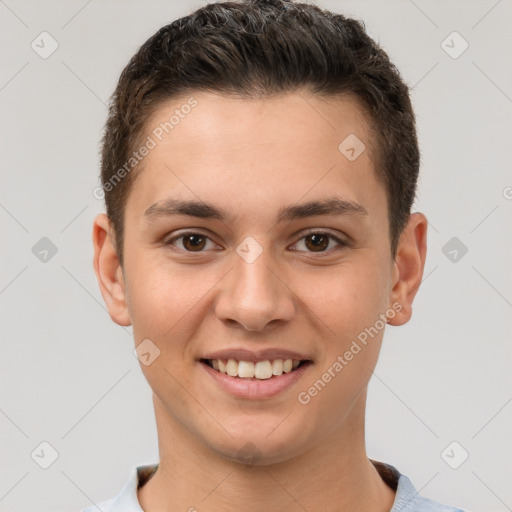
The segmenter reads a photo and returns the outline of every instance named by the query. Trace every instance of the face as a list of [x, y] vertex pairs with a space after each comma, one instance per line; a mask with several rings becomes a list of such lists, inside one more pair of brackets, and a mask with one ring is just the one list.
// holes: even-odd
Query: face
[[[118, 323], [133, 323], [135, 344], [145, 348], [146, 365], [141, 357], [141, 368], [154, 393], [157, 423], [186, 434], [205, 448], [230, 459], [257, 456], [260, 464], [287, 460], [317, 446], [329, 436], [350, 436], [361, 427], [366, 387], [378, 357], [387, 316], [402, 324], [413, 292], [400, 287], [400, 266], [391, 258], [386, 193], [374, 170], [368, 124], [357, 102], [350, 98], [322, 100], [305, 93], [251, 101], [204, 93], [192, 94], [197, 103], [160, 142], [153, 134], [188, 98], [163, 104], [149, 122], [147, 134], [158, 141], [145, 157], [126, 204], [123, 272], [117, 268], [118, 283], [113, 294], [101, 287], [112, 317]], [[367, 147], [355, 158], [362, 148], [353, 135]], [[349, 135], [351, 144], [339, 146]]]

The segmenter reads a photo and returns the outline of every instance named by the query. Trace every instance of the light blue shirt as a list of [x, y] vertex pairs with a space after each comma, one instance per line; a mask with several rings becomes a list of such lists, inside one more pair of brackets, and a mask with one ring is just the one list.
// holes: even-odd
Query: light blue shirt
[[[447, 506], [420, 496], [411, 482], [406, 476], [399, 473], [397, 469], [388, 464], [371, 461], [383, 478], [392, 488], [396, 487], [396, 496], [390, 512], [465, 512], [461, 509]], [[83, 509], [81, 512], [98, 512], [98, 508], [102, 512], [144, 512], [138, 500], [137, 489], [140, 483], [144, 483], [158, 464], [138, 466], [132, 470], [129, 478], [119, 494], [111, 499]], [[389, 481], [394, 478], [395, 482]]]

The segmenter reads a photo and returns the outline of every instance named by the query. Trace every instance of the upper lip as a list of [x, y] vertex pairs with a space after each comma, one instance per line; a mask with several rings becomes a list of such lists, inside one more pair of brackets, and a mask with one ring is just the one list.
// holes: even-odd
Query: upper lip
[[241, 348], [239, 349], [228, 349], [220, 350], [208, 353], [201, 358], [212, 360], [219, 359], [223, 360], [232, 359], [239, 361], [258, 362], [258, 361], [282, 359], [307, 360], [312, 360], [307, 355], [292, 351], [276, 348], [269, 348], [256, 351]]

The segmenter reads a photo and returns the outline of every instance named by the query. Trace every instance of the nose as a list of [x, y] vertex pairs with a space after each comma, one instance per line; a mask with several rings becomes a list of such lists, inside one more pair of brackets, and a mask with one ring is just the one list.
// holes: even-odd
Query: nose
[[250, 331], [261, 331], [271, 323], [277, 324], [291, 319], [295, 312], [294, 294], [287, 285], [285, 277], [280, 275], [278, 268], [268, 249], [263, 251], [255, 261], [249, 263], [235, 253], [233, 259], [234, 268], [229, 272], [217, 297], [215, 308], [217, 317], [224, 322], [237, 324]]

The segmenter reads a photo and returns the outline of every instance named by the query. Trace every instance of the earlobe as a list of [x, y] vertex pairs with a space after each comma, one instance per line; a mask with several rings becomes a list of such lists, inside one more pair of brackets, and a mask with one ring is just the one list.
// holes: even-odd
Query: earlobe
[[409, 221], [400, 238], [393, 268], [393, 283], [390, 300], [391, 304], [399, 304], [401, 308], [396, 308], [396, 313], [394, 317], [388, 319], [388, 323], [395, 326], [402, 325], [408, 322], [412, 314], [412, 303], [421, 283], [425, 264], [427, 244], [427, 229], [428, 223], [424, 214], [420, 213], [415, 213], [410, 215]]
[[126, 326], [131, 325], [131, 320], [127, 305], [126, 290], [122, 269], [120, 265], [118, 257], [115, 250], [111, 225], [107, 215], [102, 213], [94, 219], [92, 237], [94, 249], [94, 254], [93, 265], [102, 296], [106, 304], [111, 319], [116, 323], [122, 326]]

